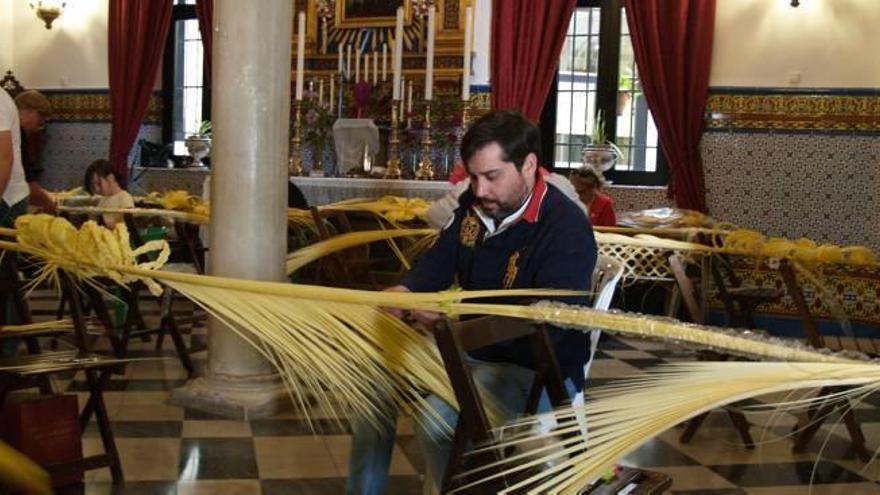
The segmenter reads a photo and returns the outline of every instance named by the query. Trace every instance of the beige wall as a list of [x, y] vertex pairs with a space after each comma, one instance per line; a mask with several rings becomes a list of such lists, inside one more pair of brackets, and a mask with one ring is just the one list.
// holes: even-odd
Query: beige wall
[[13, 69], [13, 44], [12, 21], [12, 11], [13, 7], [12, 0], [0, 0], [0, 68], [0, 77], [8, 70]]
[[805, 87], [880, 87], [880, 57], [877, 52], [880, 46], [880, 0], [801, 0], [798, 8], [792, 8], [787, 0], [718, 0], [712, 69], [710, 79], [710, 86]]
[[[47, 30], [25, 1], [0, 0], [12, 6], [11, 22], [13, 26], [11, 34], [15, 41], [13, 47], [12, 68], [23, 86], [37, 88], [108, 88], [107, 54], [108, 46], [107, 22], [109, 1], [103, 0], [81, 0], [69, 3], [62, 16], [55, 20], [51, 29]], [[0, 32], [7, 31], [0, 24]]]

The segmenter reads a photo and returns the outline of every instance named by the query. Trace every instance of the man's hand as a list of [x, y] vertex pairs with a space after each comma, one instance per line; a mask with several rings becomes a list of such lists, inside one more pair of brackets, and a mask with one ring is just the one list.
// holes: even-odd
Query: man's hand
[[[397, 317], [406, 321], [414, 321], [422, 325], [427, 329], [432, 329], [434, 325], [443, 315], [436, 312], [423, 310], [409, 311], [397, 308], [383, 308], [389, 313]], [[385, 288], [385, 291], [394, 292], [411, 292], [406, 286], [400, 285]]]

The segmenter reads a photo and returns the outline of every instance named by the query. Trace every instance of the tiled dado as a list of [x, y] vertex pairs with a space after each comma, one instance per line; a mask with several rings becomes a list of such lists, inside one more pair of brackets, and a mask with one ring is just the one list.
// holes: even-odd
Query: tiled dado
[[794, 238], [807, 237], [817, 241], [844, 244], [863, 244], [880, 250], [880, 213], [875, 206], [880, 193], [880, 92], [864, 90], [823, 90], [807, 95], [803, 91], [771, 90], [727, 90], [714, 88], [707, 104], [707, 130], [702, 139], [702, 152], [706, 181], [707, 204], [712, 217], [758, 230], [768, 235]]
[[[46, 95], [52, 105], [54, 115], [52, 120], [64, 122], [110, 122], [112, 118], [109, 89], [76, 89], [66, 90], [47, 89], [40, 91]], [[150, 124], [161, 124], [162, 114], [162, 100], [159, 93], [152, 93], [143, 122]]]
[[706, 110], [706, 122], [708, 130], [736, 129], [767, 130], [776, 129], [781, 130], [880, 133], [880, 90], [870, 89], [794, 89], [754, 88], [727, 88], [718, 87], [710, 89]]

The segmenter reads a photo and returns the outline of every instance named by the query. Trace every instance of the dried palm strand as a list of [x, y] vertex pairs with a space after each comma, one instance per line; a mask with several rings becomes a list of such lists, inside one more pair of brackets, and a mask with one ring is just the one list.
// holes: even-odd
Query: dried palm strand
[[73, 206], [59, 206], [57, 210], [68, 213], [89, 215], [112, 214], [130, 214], [134, 216], [138, 216], [161, 217], [183, 222], [204, 225], [208, 224], [210, 220], [208, 214], [182, 211], [148, 208], [115, 208], [95, 207]]
[[[481, 448], [480, 451], [518, 447], [518, 454], [481, 467], [464, 476], [480, 478], [457, 490], [464, 493], [474, 486], [503, 476], [520, 478], [498, 493], [559, 494], [576, 494], [588, 483], [596, 479], [616, 461], [663, 431], [704, 412], [747, 398], [776, 392], [832, 386], [857, 387], [839, 395], [838, 399], [861, 395], [880, 388], [880, 364], [849, 361], [840, 363], [722, 362], [693, 362], [662, 366], [643, 376], [599, 389], [596, 398], [582, 406], [562, 408], [552, 413], [559, 426], [552, 433], [516, 435]], [[526, 430], [539, 422], [538, 418], [525, 418], [512, 426], [518, 430]], [[553, 462], [552, 467], [535, 474], [534, 468]], [[801, 407], [825, 398], [796, 401]], [[556, 441], [546, 446], [548, 436]], [[585, 423], [590, 429], [583, 434]]]
[[[392, 230], [361, 231], [342, 234], [300, 249], [288, 254], [286, 268], [288, 274], [292, 273], [306, 265], [320, 258], [335, 252], [361, 245], [383, 240], [388, 241], [400, 237], [415, 237], [432, 236], [437, 233], [432, 229], [394, 229]], [[392, 242], [392, 249], [404, 265], [408, 267], [408, 262]]]
[[0, 486], [4, 486], [30, 494], [37, 495], [52, 495], [51, 479], [45, 470], [26, 456], [14, 449], [0, 440]]
[[161, 205], [163, 209], [192, 213], [197, 216], [208, 217], [210, 212], [209, 204], [200, 197], [191, 194], [187, 191], [183, 190], [173, 190], [160, 193], [154, 192], [141, 199], [146, 202], [152, 202]]
[[422, 198], [409, 198], [393, 196], [384, 196], [376, 200], [360, 199], [352, 199], [319, 207], [323, 211], [360, 211], [369, 212], [387, 220], [393, 225], [418, 219], [425, 221], [430, 203]]
[[48, 321], [28, 324], [0, 326], [0, 333], [5, 332], [10, 333], [52, 329], [53, 330], [73, 330], [73, 324], [71, 320], [67, 319], [62, 320]]

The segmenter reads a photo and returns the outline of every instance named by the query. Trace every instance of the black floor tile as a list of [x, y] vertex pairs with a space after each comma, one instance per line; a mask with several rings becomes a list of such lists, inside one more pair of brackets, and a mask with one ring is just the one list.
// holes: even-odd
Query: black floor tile
[[200, 439], [184, 438], [181, 445], [180, 472], [179, 476], [181, 480], [216, 479], [255, 479], [259, 477], [253, 442], [253, 438], [220, 438]]
[[624, 362], [629, 365], [639, 369], [645, 369], [654, 368], [662, 364], [666, 363], [666, 361], [662, 359], [656, 358], [632, 358], [630, 359], [620, 359], [620, 361]]
[[654, 438], [635, 451], [623, 458], [619, 463], [648, 469], [650, 468], [674, 466], [686, 466], [699, 465], [699, 463], [676, 449], [672, 447], [662, 440]]
[[[177, 490], [176, 483], [172, 481], [126, 481], [124, 485], [115, 486], [109, 482], [88, 482], [89, 493], [113, 495], [177, 495]], [[77, 492], [69, 492], [56, 489], [55, 495], [72, 495], [85, 493], [83, 491]]]
[[240, 421], [244, 420], [243, 414], [238, 416], [230, 416], [213, 413], [191, 408], [184, 408], [184, 420], [233, 420]]
[[844, 483], [853, 483], [866, 481], [864, 478], [836, 464], [825, 461], [818, 461], [817, 463], [809, 462], [775, 463], [709, 466], [713, 470], [731, 482], [743, 487], [782, 486], [802, 485], [815, 484]]
[[639, 350], [635, 348], [606, 333], [603, 332], [601, 339], [598, 345], [598, 350]]
[[[182, 430], [182, 421], [123, 421], [111, 421], [111, 428], [116, 438], [177, 438], [181, 436]], [[96, 422], [92, 421], [86, 429], [83, 436], [91, 438], [100, 437]]]

